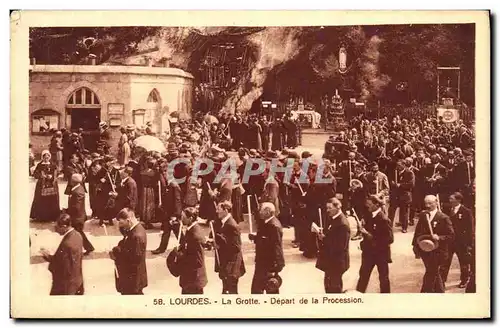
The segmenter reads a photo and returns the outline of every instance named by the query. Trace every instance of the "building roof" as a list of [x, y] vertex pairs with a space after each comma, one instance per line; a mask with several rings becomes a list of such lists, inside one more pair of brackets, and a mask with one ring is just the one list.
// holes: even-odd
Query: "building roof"
[[81, 73], [92, 74], [105, 73], [126, 74], [149, 75], [159, 75], [183, 77], [189, 79], [195, 78], [189, 73], [177, 68], [165, 67], [133, 66], [119, 66], [97, 65], [30, 65], [29, 68], [30, 72], [37, 73]]

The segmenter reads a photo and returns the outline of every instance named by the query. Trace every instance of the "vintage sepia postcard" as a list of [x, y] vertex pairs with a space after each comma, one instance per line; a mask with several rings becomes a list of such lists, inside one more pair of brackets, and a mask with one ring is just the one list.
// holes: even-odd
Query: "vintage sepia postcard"
[[18, 318], [485, 318], [491, 317], [490, 194], [490, 30], [489, 11], [16, 11], [11, 13], [11, 211], [11, 317]]

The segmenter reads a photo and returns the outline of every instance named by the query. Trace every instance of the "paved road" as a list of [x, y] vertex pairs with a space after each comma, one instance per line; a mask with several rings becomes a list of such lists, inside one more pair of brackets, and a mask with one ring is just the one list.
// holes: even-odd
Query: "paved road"
[[[116, 227], [107, 227], [107, 237], [103, 228], [97, 225], [97, 222], [91, 220], [86, 223], [85, 230], [97, 250], [85, 259], [83, 265], [86, 293], [90, 295], [103, 295], [116, 294], [113, 272], [113, 263], [108, 257], [107, 252], [118, 243], [121, 237]], [[284, 229], [284, 249], [286, 265], [282, 274], [283, 280], [282, 293], [323, 293], [323, 274], [315, 268], [315, 260], [304, 258], [291, 244], [293, 237], [293, 229]], [[392, 292], [399, 293], [414, 293], [419, 292], [424, 269], [422, 261], [414, 259], [411, 248], [412, 229], [406, 234], [395, 231], [395, 241], [392, 247], [393, 262], [390, 266], [390, 275]], [[30, 223], [30, 234], [32, 243], [31, 252], [31, 288], [34, 293], [46, 294], [50, 291], [51, 277], [47, 267], [47, 263], [43, 262], [37, 251], [43, 246], [52, 251], [56, 249], [60, 240], [59, 235], [52, 231], [52, 224]], [[165, 264], [165, 255], [153, 255], [148, 251], [147, 263], [149, 286], [143, 291], [147, 294], [180, 294], [180, 288], [177, 280], [168, 271]], [[254, 246], [249, 242], [247, 237], [248, 227], [243, 224], [244, 257], [247, 269], [247, 273], [239, 282], [240, 293], [249, 293], [254, 269]], [[351, 242], [351, 267], [344, 276], [345, 289], [354, 290], [357, 281], [361, 253], [358, 247], [360, 242]], [[206, 294], [220, 294], [222, 287], [221, 282], [213, 271], [214, 261], [213, 252], [206, 251], [206, 258], [209, 284], [205, 289]], [[446, 292], [461, 293], [464, 289], [458, 289], [459, 273], [457, 258], [453, 261]], [[148, 231], [148, 250], [154, 250], [159, 244], [160, 232], [159, 228]], [[378, 277], [375, 269], [367, 292], [378, 292]], [[67, 200], [66, 196], [62, 196], [60, 205], [65, 208]], [[30, 200], [34, 191], [34, 182], [30, 182]], [[61, 183], [59, 187], [62, 195], [65, 184]], [[169, 249], [174, 246], [172, 237]]]

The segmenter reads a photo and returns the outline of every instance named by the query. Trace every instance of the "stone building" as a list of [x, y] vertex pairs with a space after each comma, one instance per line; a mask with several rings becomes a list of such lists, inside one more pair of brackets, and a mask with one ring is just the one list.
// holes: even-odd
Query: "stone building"
[[169, 132], [169, 115], [175, 111], [184, 112], [190, 115], [192, 110], [193, 84], [193, 76], [183, 70], [167, 67], [117, 66], [77, 65], [32, 65], [30, 69], [29, 96], [30, 125], [30, 138], [34, 153], [38, 154], [50, 144], [51, 130], [65, 128], [70, 130], [85, 129], [84, 138], [89, 140], [87, 148], [92, 148], [99, 129], [99, 123], [104, 120], [110, 127], [112, 138], [112, 151], [115, 153], [120, 134], [119, 128], [133, 123], [138, 127], [145, 126], [147, 122], [151, 122], [156, 133]]

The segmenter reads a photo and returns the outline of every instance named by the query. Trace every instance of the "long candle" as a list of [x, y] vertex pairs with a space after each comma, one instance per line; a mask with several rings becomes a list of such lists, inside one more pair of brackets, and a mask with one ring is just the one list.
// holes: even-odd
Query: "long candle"
[[252, 221], [251, 207], [250, 200], [250, 195], [248, 195], [247, 198], [247, 207], [248, 211], [249, 227], [250, 233], [252, 233], [253, 232]]
[[182, 222], [180, 222], [178, 232], [177, 242], [177, 246], [180, 246], [180, 242], [182, 230]]
[[303, 190], [303, 189], [298, 181], [299, 180], [295, 180], [295, 181], [299, 188], [302, 194], [303, 197], [305, 194]]
[[351, 177], [351, 162], [349, 159], [348, 163], [349, 169], [349, 185], [350, 187]]
[[319, 218], [320, 228], [323, 229], [322, 217], [322, 213], [321, 208], [318, 208]]
[[161, 183], [159, 179], [158, 184], [159, 200], [159, 204], [161, 207], [162, 203], [162, 198], [161, 187]]
[[214, 226], [213, 228], [213, 223], [211, 220], [209, 223], [213, 238], [214, 243], [215, 257], [218, 265], [220, 265], [219, 255], [218, 252], [216, 240]]

